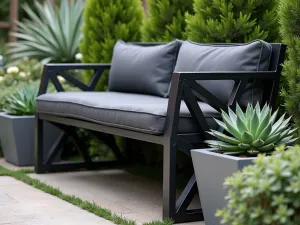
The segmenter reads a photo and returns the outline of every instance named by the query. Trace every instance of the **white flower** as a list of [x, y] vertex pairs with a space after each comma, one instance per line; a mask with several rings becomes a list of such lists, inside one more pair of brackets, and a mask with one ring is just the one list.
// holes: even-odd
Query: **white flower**
[[61, 77], [63, 76], [59, 76], [57, 77], [60, 82], [63, 83], [66, 81], [65, 78]]
[[1, 54], [0, 56], [0, 60], [1, 62], [4, 58]]
[[82, 60], [83, 56], [81, 53], [78, 53], [75, 55], [75, 59], [78, 60]]
[[23, 71], [19, 73], [19, 76], [23, 78], [25, 78], [27, 76], [25, 72], [24, 73]]
[[10, 74], [14, 75], [18, 73], [19, 73], [19, 68], [15, 66], [11, 66], [13, 67], [10, 67], [7, 69], [7, 73]]
[[1, 84], [4, 80], [4, 77], [2, 76], [0, 76], [0, 82]]

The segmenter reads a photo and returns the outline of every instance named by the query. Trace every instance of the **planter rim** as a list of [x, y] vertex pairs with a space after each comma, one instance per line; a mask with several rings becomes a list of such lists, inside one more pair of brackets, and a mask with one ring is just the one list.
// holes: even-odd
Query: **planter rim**
[[209, 148], [205, 149], [196, 149], [190, 150], [195, 153], [198, 152], [204, 154], [215, 156], [228, 159], [238, 161], [244, 161], [253, 160], [257, 158], [258, 157], [252, 157], [242, 158], [230, 155], [226, 155], [214, 152], [212, 152], [218, 149], [215, 148]]
[[10, 115], [5, 112], [0, 112], [0, 116], [3, 117], [9, 118], [12, 119], [27, 119], [25, 118], [31, 119], [35, 117], [34, 115], [19, 116], [11, 115]]

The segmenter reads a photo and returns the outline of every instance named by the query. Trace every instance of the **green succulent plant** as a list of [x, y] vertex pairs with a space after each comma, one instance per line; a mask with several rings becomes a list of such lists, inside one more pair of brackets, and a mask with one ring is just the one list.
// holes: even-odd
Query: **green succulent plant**
[[66, 62], [75, 62], [75, 56], [77, 52], [81, 36], [82, 13], [84, 6], [84, 1], [80, 0], [61, 1], [60, 7], [57, 9], [53, 8], [49, 0], [46, 1], [45, 4], [38, 2], [40, 1], [35, 0], [34, 3], [37, 13], [27, 3], [23, 7], [28, 15], [29, 19], [25, 19], [24, 22], [17, 22], [18, 32], [11, 34], [19, 39], [18, 41], [8, 44], [9, 48], [8, 53], [13, 60], [25, 57], [31, 57], [39, 59], [44, 63], [53, 62], [65, 63]]
[[286, 151], [284, 146], [279, 146], [272, 156], [267, 157], [262, 154], [254, 161], [254, 165], [246, 167], [241, 171], [237, 172], [233, 176], [226, 178], [224, 185], [228, 191], [227, 198], [227, 205], [222, 209], [218, 209], [216, 216], [220, 218], [221, 224], [232, 225], [296, 225], [300, 224], [300, 200], [299, 196], [300, 190], [300, 164], [298, 160], [300, 157], [300, 146], [293, 147]]
[[38, 89], [34, 87], [28, 86], [27, 86], [12, 95], [8, 97], [7, 97], [4, 110], [7, 114], [12, 115], [20, 116], [27, 115], [34, 115], [36, 108], [36, 98], [38, 93]]
[[205, 141], [210, 147], [217, 148], [226, 154], [231, 155], [242, 155], [240, 154], [256, 155], [259, 153], [268, 153], [274, 151], [274, 147], [284, 144], [287, 146], [295, 142], [298, 138], [293, 138], [293, 134], [298, 129], [291, 129], [289, 126], [289, 122], [291, 118], [285, 119], [285, 114], [280, 117], [277, 121], [275, 121], [278, 113], [278, 110], [273, 113], [271, 109], [267, 104], [261, 109], [258, 103], [255, 108], [250, 104], [248, 105], [245, 114], [237, 103], [235, 114], [229, 107], [228, 109], [228, 113], [222, 111], [222, 116], [223, 122], [217, 119], [215, 119], [218, 125], [224, 129], [229, 134], [222, 133], [218, 131], [212, 130], [208, 133], [216, 138], [218, 140], [209, 140]]

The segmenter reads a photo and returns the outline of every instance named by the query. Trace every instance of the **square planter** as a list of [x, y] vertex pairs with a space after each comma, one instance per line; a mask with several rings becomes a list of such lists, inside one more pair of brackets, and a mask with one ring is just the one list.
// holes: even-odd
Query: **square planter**
[[[0, 139], [3, 153], [5, 160], [15, 165], [20, 166], [30, 166], [34, 165], [34, 148], [35, 126], [35, 116], [14, 116], [1, 112], [0, 115]], [[56, 140], [58, 138], [62, 131], [50, 123], [46, 123], [43, 129], [47, 130], [47, 134], [51, 134], [44, 137], [44, 146], [45, 154], [47, 154]]]
[[217, 149], [201, 149], [199, 150], [193, 150], [191, 151], [193, 163], [194, 168], [197, 181], [198, 188], [205, 222], [206, 225], [220, 225], [220, 220], [215, 215], [217, 209], [221, 209], [226, 206], [226, 202], [225, 197], [227, 195], [227, 191], [223, 185], [225, 178], [230, 176], [234, 173], [253, 163], [253, 161], [257, 157], [245, 158], [241, 158], [233, 156], [224, 155], [219, 153], [213, 152]]

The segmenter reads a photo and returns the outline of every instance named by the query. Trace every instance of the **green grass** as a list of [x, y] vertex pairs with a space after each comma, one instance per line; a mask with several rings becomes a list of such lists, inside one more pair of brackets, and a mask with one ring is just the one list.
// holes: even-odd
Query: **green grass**
[[[57, 197], [72, 204], [92, 213], [103, 218], [112, 222], [119, 225], [136, 225], [136, 221], [126, 219], [117, 215], [113, 213], [109, 210], [101, 207], [93, 203], [88, 202], [74, 196], [69, 195], [62, 193], [59, 189], [55, 188], [43, 183], [36, 179], [30, 177], [26, 174], [34, 172], [33, 170], [24, 169], [24, 170], [15, 171], [9, 170], [0, 166], [0, 176], [9, 176], [21, 181], [38, 189], [52, 195]], [[143, 224], [145, 225], [169, 225], [174, 224], [169, 220], [162, 221], [155, 221], [148, 223]]]

